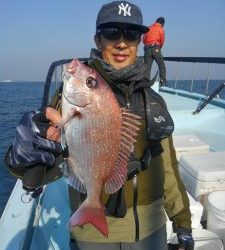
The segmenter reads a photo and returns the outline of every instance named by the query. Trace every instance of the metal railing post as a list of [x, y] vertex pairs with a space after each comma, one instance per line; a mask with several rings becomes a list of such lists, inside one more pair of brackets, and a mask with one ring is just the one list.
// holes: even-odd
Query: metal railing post
[[177, 61], [176, 73], [175, 84], [174, 88], [177, 89], [177, 83], [179, 70], [179, 61]]
[[213, 64], [209, 63], [208, 72], [207, 80], [206, 89], [205, 95], [207, 96], [209, 88], [210, 75], [211, 69], [211, 65]]
[[55, 85], [57, 89], [58, 85], [57, 72], [58, 66], [55, 68], [54, 75], [55, 81], [54, 79], [55, 83]]
[[194, 61], [193, 65], [192, 74], [191, 87], [190, 93], [191, 92], [192, 94], [193, 90], [194, 80], [195, 71], [195, 67], [196, 65]]

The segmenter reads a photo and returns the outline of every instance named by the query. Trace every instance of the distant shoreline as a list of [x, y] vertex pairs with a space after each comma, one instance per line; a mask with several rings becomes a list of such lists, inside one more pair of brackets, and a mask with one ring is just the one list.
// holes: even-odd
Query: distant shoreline
[[12, 80], [4, 80], [0, 81], [1, 82], [6, 82], [4, 83], [12, 82]]
[[1, 80], [0, 83], [42, 83], [45, 81], [37, 80], [38, 81], [32, 80], [21, 80], [17, 81], [11, 80]]

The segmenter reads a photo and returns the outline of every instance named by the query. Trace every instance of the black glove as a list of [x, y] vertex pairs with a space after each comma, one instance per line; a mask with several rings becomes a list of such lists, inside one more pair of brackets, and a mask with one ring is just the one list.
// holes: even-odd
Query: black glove
[[42, 165], [48, 168], [54, 166], [55, 161], [56, 157], [61, 154], [61, 148], [60, 144], [54, 141], [43, 138], [46, 136], [46, 132], [49, 126], [49, 121], [45, 117], [44, 113], [40, 111], [32, 111], [24, 114], [19, 124], [16, 129], [16, 134], [15, 138], [6, 155], [5, 160], [5, 164], [13, 168], [17, 168], [32, 167], [36, 165]]
[[181, 227], [177, 227], [176, 230], [178, 240], [179, 248], [182, 248], [186, 250], [194, 250], [194, 241], [191, 233], [191, 229], [183, 228]]
[[193, 234], [189, 234], [185, 233], [186, 234], [177, 234], [179, 244], [179, 248], [182, 248], [186, 250], [194, 250], [194, 241], [192, 235]]
[[[19, 123], [16, 129], [16, 135], [14, 140], [7, 152], [5, 158], [5, 162], [8, 167], [10, 172], [17, 177], [22, 179], [23, 184], [23, 188], [28, 191], [32, 191], [37, 190], [39, 195], [40, 188], [43, 184], [45, 176], [47, 171], [55, 166], [56, 158], [59, 159], [61, 154], [61, 145], [55, 141], [49, 140], [45, 138], [49, 127], [49, 121], [46, 119], [44, 110], [43, 112], [38, 110], [25, 113]], [[56, 170], [54, 174], [58, 176], [52, 176], [51, 179], [54, 180], [60, 176]]]

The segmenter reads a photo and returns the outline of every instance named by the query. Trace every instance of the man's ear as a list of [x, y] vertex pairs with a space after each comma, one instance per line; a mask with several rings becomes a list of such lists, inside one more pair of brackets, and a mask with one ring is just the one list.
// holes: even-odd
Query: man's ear
[[95, 35], [95, 37], [94, 38], [97, 49], [99, 49], [100, 51], [101, 47], [101, 41], [100, 43], [101, 38], [100, 35]]

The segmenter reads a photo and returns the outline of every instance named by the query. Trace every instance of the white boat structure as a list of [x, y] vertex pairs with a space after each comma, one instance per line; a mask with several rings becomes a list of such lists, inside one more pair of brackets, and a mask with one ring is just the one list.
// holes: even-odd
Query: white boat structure
[[[219, 64], [223, 65], [225, 71], [225, 58], [208, 58], [166, 57], [165, 61], [177, 63], [177, 73], [173, 88], [169, 87], [159, 87], [157, 83], [153, 86], [165, 99], [175, 124], [174, 138], [174, 142], [179, 163], [180, 174], [187, 190], [191, 206], [193, 230], [193, 234], [195, 241], [195, 249], [208, 250], [221, 250], [225, 249], [225, 101], [220, 96], [221, 91], [224, 91], [225, 81], [217, 84], [209, 95], [209, 88], [211, 68], [211, 64]], [[20, 179], [17, 181], [0, 220], [0, 250], [22, 250], [29, 249], [34, 250], [65, 249], [69, 249], [69, 242], [70, 236], [66, 226], [68, 220], [70, 216], [69, 200], [66, 181], [62, 178], [52, 183], [46, 185], [41, 195], [36, 199], [28, 200], [22, 187]], [[43, 105], [45, 105], [49, 96], [53, 93], [52, 86], [59, 86], [61, 82], [59, 79], [62, 72], [62, 65], [71, 61], [70, 60], [61, 60], [53, 63], [49, 70], [46, 81], [43, 101]], [[200, 94], [195, 92], [193, 87], [195, 83], [194, 79], [196, 66], [200, 64], [209, 65], [208, 70], [208, 74], [206, 77], [205, 92]], [[179, 70], [183, 62], [193, 64], [189, 90], [181, 90], [177, 88], [179, 81]], [[172, 244], [176, 244], [176, 237], [173, 233], [169, 220], [167, 224], [168, 243]]]

